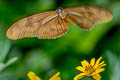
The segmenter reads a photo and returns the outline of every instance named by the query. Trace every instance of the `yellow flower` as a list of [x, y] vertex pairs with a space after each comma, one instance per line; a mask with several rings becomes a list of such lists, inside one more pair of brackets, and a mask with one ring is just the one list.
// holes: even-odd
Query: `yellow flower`
[[61, 72], [58, 72], [48, 80], [61, 80], [60, 75], [59, 77], [60, 73]]
[[100, 61], [102, 58], [101, 56], [95, 63], [95, 58], [92, 58], [89, 64], [88, 61], [85, 60], [81, 61], [82, 66], [79, 66], [75, 68], [83, 73], [81, 73], [79, 74], [74, 77], [74, 80], [78, 80], [82, 78], [83, 77], [87, 76], [91, 76], [96, 80], [100, 80], [101, 78], [100, 74], [99, 73], [104, 71], [106, 69], [102, 68], [100, 68], [106, 65], [105, 63], [104, 65], [104, 61], [100, 62]]
[[[28, 75], [29, 79], [32, 80], [43, 80], [41, 79], [33, 72], [29, 72]], [[61, 80], [60, 75], [59, 77], [60, 73], [61, 72], [58, 72], [48, 80]]]
[[31, 80], [42, 80], [37, 76], [36, 75], [34, 72], [30, 72], [29, 71], [28, 76], [30, 79]]

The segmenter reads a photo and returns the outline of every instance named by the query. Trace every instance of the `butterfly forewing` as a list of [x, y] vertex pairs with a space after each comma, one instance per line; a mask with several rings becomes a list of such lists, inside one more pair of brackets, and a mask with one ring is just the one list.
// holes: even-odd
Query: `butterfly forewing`
[[38, 36], [38, 32], [37, 32], [40, 27], [42, 27], [42, 23], [44, 23], [42, 21], [46, 18], [51, 15], [56, 15], [56, 12], [54, 11], [48, 11], [50, 12], [46, 12], [34, 15], [23, 19], [19, 21], [14, 24], [8, 29], [7, 34], [8, 38], [13, 39], [13, 40], [20, 39], [26, 37], [34, 37]]
[[66, 14], [69, 15], [75, 23], [81, 27], [81, 28], [85, 29], [89, 29], [90, 28], [95, 24], [105, 23], [111, 21], [112, 17], [112, 14], [108, 11], [104, 9], [100, 8], [98, 8], [90, 6], [82, 6], [78, 7], [67, 8], [64, 10], [68, 13]]

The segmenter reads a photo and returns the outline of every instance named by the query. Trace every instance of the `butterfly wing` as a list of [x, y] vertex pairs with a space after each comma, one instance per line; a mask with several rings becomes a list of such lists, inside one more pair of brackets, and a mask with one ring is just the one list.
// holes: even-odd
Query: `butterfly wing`
[[[82, 6], [78, 7], [67, 8], [64, 10], [68, 13], [67, 14], [69, 17], [70, 19], [71, 17], [73, 23], [74, 20], [74, 24], [75, 23], [81, 27], [81, 28], [85, 29], [89, 29], [90, 28], [95, 24], [105, 23], [111, 21], [112, 19], [112, 14], [108, 11], [104, 9], [90, 6]], [[68, 21], [72, 21], [71, 20], [67, 19]]]
[[48, 20], [49, 22], [48, 18], [53, 16], [57, 14], [56, 13], [55, 11], [47, 11], [49, 12], [45, 12], [31, 16], [23, 19], [19, 21], [14, 24], [8, 29], [7, 34], [8, 38], [9, 38], [14, 40], [19, 39], [26, 37], [36, 37], [38, 33], [37, 30], [38, 32], [38, 30], [42, 25], [43, 24], [47, 22]]
[[57, 17], [48, 22], [38, 29], [38, 36], [36, 37], [39, 37], [41, 39], [54, 39], [60, 37], [66, 33], [69, 27], [68, 28], [68, 24], [65, 20], [61, 19], [58, 15]]

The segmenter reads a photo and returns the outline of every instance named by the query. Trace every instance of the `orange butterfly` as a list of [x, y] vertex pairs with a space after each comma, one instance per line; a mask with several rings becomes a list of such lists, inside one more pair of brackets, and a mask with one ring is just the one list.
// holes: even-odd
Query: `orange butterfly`
[[21, 20], [12, 25], [8, 30], [7, 33], [8, 38], [15, 40], [20, 39], [26, 37], [37, 37], [41, 39], [54, 39], [60, 37], [66, 33], [69, 28], [68, 22], [72, 22], [71, 23], [79, 26], [80, 28], [88, 30], [89, 29], [95, 24], [105, 23], [111, 21], [112, 19], [112, 14], [108, 11], [104, 9], [90, 6], [77, 6], [79, 7], [74, 7], [63, 9], [64, 8], [59, 8], [55, 11], [51, 11], [45, 12], [28, 17]]

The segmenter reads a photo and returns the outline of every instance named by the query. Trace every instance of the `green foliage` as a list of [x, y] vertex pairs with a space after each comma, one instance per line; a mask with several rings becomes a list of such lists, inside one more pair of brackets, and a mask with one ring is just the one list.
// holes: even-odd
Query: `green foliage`
[[[89, 61], [92, 57], [98, 58], [103, 55], [103, 59], [107, 65], [105, 68], [106, 69], [105, 71], [101, 73], [102, 79], [100, 80], [120, 80], [120, 75], [119, 77], [120, 71], [120, 36], [119, 38], [120, 32], [120, 1], [118, 0], [28, 0], [12, 0], [14, 1], [6, 0], [0, 0], [0, 80], [28, 80], [27, 74], [29, 71], [33, 71], [43, 79], [49, 78], [50, 77], [57, 72], [61, 72], [61, 74], [62, 80], [72, 80], [75, 75], [79, 73], [75, 68], [77, 66], [81, 65], [81, 61], [85, 59]], [[9, 26], [18, 20], [30, 15], [38, 13], [45, 11], [57, 9], [55, 8], [60, 7], [64, 7], [75, 6], [77, 5], [86, 5], [97, 6], [102, 7], [111, 11], [113, 15], [113, 19], [110, 23], [102, 24], [95, 25], [91, 30], [87, 31], [81, 29], [77, 26], [72, 25], [74, 24], [69, 23], [70, 27], [67, 33], [67, 34], [60, 38], [53, 40], [40, 40], [36, 38], [25, 38], [20, 40], [16, 40], [16, 41], [8, 39], [6, 36], [6, 31]], [[94, 80], [90, 77], [86, 77], [81, 79], [82, 80]]]
[[[17, 57], [12, 58], [8, 60], [5, 62], [5, 60], [8, 54], [11, 47], [11, 45], [10, 41], [6, 38], [4, 34], [5, 32], [5, 30], [1, 24], [0, 26], [1, 32], [0, 37], [1, 35], [0, 42], [0, 46], [1, 44], [0, 49], [0, 54], [1, 52], [0, 59], [0, 72], [8, 66], [15, 62], [17, 59]], [[3, 30], [3, 31], [2, 32], [2, 30]]]
[[120, 80], [120, 75], [119, 77], [120, 71], [119, 67], [120, 69], [120, 59], [113, 53], [109, 51], [106, 51], [105, 54], [107, 61], [108, 59], [108, 63], [109, 69], [108, 68], [109, 72], [109, 80]]

